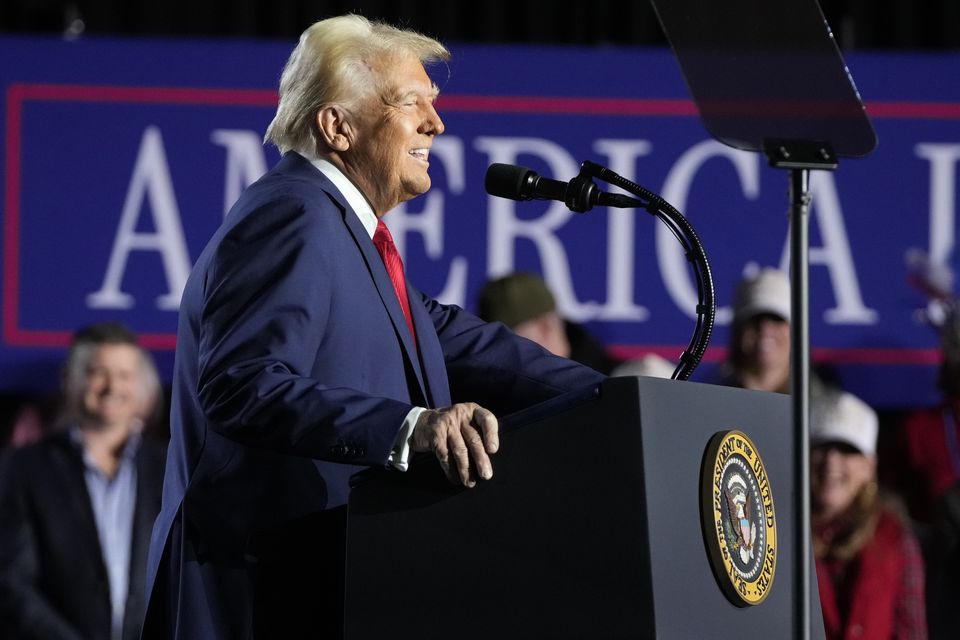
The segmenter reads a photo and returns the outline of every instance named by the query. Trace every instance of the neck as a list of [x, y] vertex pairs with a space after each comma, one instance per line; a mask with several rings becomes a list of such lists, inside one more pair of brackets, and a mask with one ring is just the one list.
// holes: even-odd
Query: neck
[[320, 157], [329, 162], [339, 170], [357, 189], [370, 206], [372, 210], [378, 219], [382, 217], [388, 211], [396, 205], [387, 206], [377, 202], [372, 197], [378, 194], [371, 193], [371, 189], [367, 188], [362, 179], [362, 174], [353, 171], [351, 166], [344, 161], [343, 157], [336, 153], [329, 153]]
[[879, 515], [875, 489], [865, 487], [853, 504], [844, 509], [837, 509], [830, 512], [814, 505], [811, 521], [815, 553], [819, 557], [831, 557], [845, 562], [851, 560], [863, 548], [873, 535]]
[[81, 437], [85, 451], [101, 471], [108, 476], [112, 477], [118, 469], [122, 452], [132, 432], [131, 426], [123, 424], [104, 425], [100, 424], [81, 423], [80, 428]]

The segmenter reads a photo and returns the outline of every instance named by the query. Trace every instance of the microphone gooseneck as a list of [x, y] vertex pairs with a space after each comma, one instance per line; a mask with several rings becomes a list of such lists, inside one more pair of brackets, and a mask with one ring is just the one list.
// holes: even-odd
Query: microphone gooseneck
[[[715, 291], [711, 268], [697, 233], [681, 213], [658, 195], [596, 163], [586, 161], [581, 164], [581, 172], [567, 183], [542, 177], [526, 167], [499, 163], [490, 164], [486, 174], [484, 187], [489, 195], [520, 201], [535, 199], [560, 200], [574, 212], [586, 212], [596, 205], [625, 208], [642, 208], [662, 221], [683, 246], [687, 259], [692, 264], [698, 291], [697, 322], [689, 345], [680, 355], [678, 364], [672, 377], [681, 380], [688, 379], [702, 359], [712, 334], [716, 313]], [[606, 193], [598, 189], [592, 178], [598, 178], [623, 189], [637, 197]]]

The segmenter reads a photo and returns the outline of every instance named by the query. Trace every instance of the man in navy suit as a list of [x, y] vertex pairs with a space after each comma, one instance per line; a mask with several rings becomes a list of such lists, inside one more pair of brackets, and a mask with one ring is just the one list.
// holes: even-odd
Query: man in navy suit
[[[351, 475], [372, 466], [406, 470], [412, 452], [432, 452], [451, 480], [469, 487], [492, 476], [491, 454], [499, 447], [495, 412], [511, 411], [602, 380], [597, 372], [552, 355], [500, 325], [487, 324], [456, 307], [441, 304], [416, 290], [402, 275], [399, 260], [380, 219], [395, 206], [429, 190], [429, 147], [445, 128], [433, 105], [438, 92], [423, 66], [450, 57], [436, 40], [351, 15], [318, 22], [303, 34], [281, 77], [279, 110], [266, 135], [284, 154], [277, 166], [244, 192], [199, 258], [183, 294], [176, 357], [169, 450], [162, 511], [155, 526], [148, 576], [151, 592], [144, 637], [219, 638], [284, 638], [337, 636], [341, 622], [345, 508]], [[404, 549], [397, 549], [396, 580], [403, 580]], [[465, 548], [462, 569], [470, 565], [470, 550]]]

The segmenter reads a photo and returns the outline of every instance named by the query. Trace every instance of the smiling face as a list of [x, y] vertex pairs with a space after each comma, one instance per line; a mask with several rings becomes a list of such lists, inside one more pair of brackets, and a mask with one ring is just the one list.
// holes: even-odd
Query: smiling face
[[758, 372], [767, 371], [788, 371], [790, 358], [790, 326], [784, 319], [772, 314], [758, 314], [745, 322], [740, 335], [740, 342], [739, 346], [742, 354], [744, 367], [749, 370]]
[[81, 420], [85, 425], [101, 428], [126, 427], [131, 425], [140, 418], [143, 407], [143, 387], [140, 354], [136, 347], [128, 344], [103, 344], [96, 347], [91, 356], [85, 373], [81, 398]]
[[858, 496], [875, 477], [875, 458], [866, 456], [850, 446], [839, 444], [826, 444], [812, 448], [810, 456], [810, 484], [813, 514], [820, 520], [828, 522], [843, 514], [851, 508]]
[[[382, 59], [370, 66], [378, 90], [361, 101], [353, 113], [342, 117], [342, 121], [327, 121], [336, 125], [327, 132], [337, 131], [342, 137], [331, 134], [332, 160], [357, 186], [370, 202], [375, 212], [379, 217], [399, 204], [427, 191], [432, 183], [428, 174], [430, 148], [435, 136], [444, 132], [444, 126], [433, 105], [438, 92], [415, 55]], [[324, 111], [319, 114], [320, 126], [324, 128]]]

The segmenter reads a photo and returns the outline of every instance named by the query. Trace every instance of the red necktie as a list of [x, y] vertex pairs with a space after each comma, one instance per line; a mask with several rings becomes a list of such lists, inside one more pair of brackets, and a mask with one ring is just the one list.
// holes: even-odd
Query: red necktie
[[377, 228], [373, 237], [373, 242], [384, 263], [406, 319], [412, 337], [416, 346], [416, 337], [406, 290], [402, 260], [397, 250], [389, 230], [382, 220], [378, 220]]

